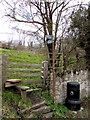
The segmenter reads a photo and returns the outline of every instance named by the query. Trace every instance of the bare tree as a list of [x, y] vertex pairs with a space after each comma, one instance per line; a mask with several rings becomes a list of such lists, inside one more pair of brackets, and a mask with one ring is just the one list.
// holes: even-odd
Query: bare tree
[[[12, 19], [10, 20], [16, 21], [20, 23], [25, 23], [25, 24], [29, 23], [31, 32], [35, 33], [35, 35], [39, 35], [40, 38], [40, 35], [43, 39], [45, 45], [46, 42], [45, 35], [53, 35], [54, 44], [54, 48], [56, 46], [56, 42], [59, 41], [62, 36], [62, 34], [63, 33], [63, 35], [66, 31], [66, 30], [68, 23], [69, 20], [67, 20], [68, 16], [69, 14], [70, 16], [70, 11], [67, 10], [71, 8], [71, 7], [75, 7], [79, 5], [80, 4], [73, 5], [71, 6], [69, 5], [72, 0], [54, 0], [50, 2], [49, 2], [46, 0], [39, 1], [37, 0], [19, 0], [21, 1], [15, 0], [11, 2], [8, 2], [8, 0], [3, 0], [3, 4], [9, 9], [5, 9], [6, 15], [7, 16], [10, 18]], [[48, 47], [49, 51], [51, 50]], [[62, 30], [62, 26], [63, 26], [63, 30]], [[31, 30], [32, 27], [33, 30]], [[62, 33], [61, 32], [62, 31], [64, 31]]]
[[[52, 35], [53, 37], [54, 45], [54, 49], [58, 40], [60, 43], [61, 39], [59, 38], [63, 35], [60, 35], [61, 33], [62, 28], [61, 28], [64, 23], [67, 23], [66, 17], [68, 16], [69, 12], [67, 12], [68, 8], [68, 6], [71, 0], [64, 0], [56, 1], [56, 0], [52, 2], [47, 2], [44, 0], [43, 0], [40, 2], [34, 1], [36, 2], [32, 2], [29, 0], [23, 0], [19, 1], [15, 0], [15, 1], [11, 3], [7, 1], [9, 0], [4, 0], [3, 4], [8, 6], [9, 10], [10, 11], [6, 10], [6, 16], [8, 16], [12, 20], [17, 21], [21, 23], [26, 23], [24, 24], [28, 23], [34, 27], [33, 31], [31, 31], [38, 35], [42, 37], [43, 39], [44, 44], [48, 44], [46, 42], [45, 35]], [[51, 48], [48, 47], [49, 53]], [[58, 49], [60, 52], [60, 46], [59, 44], [59, 49]], [[65, 28], [63, 33], [64, 35], [65, 30]], [[66, 10], [67, 14], [65, 12]], [[50, 57], [52, 57], [51, 55]]]

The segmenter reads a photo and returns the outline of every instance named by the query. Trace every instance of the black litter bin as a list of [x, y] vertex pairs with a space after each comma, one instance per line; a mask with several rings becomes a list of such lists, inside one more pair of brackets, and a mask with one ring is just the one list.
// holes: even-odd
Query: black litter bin
[[67, 85], [67, 92], [66, 105], [70, 110], [76, 110], [74, 111], [80, 110], [81, 105], [80, 98], [80, 84], [77, 82], [68, 82]]

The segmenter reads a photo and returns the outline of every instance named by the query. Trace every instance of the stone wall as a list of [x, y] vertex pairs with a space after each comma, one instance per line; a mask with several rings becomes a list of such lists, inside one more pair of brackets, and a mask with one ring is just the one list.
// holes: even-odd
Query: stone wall
[[[67, 95], [67, 82], [74, 81], [81, 83], [80, 84], [80, 99], [85, 98], [83, 97], [88, 97], [88, 89], [89, 87], [88, 82], [88, 78], [87, 80], [88, 76], [88, 71], [84, 70], [79, 71], [74, 73], [72, 70], [71, 73], [66, 73], [62, 78], [58, 77], [56, 79], [56, 87], [55, 85], [56, 91], [55, 95], [56, 99], [56, 103], [64, 103]], [[53, 84], [52, 74], [51, 77], [51, 86], [50, 93], [51, 91], [51, 96], [53, 96], [53, 86], [52, 88]]]

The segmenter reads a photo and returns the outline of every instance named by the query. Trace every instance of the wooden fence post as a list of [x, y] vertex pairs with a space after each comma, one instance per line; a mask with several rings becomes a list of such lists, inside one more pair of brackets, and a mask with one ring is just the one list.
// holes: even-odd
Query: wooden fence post
[[7, 56], [6, 55], [2, 55], [2, 90], [6, 89], [5, 88], [5, 84], [7, 77]]
[[46, 88], [48, 84], [47, 77], [48, 79], [48, 61], [43, 61], [43, 63], [42, 61], [43, 65], [42, 69], [43, 67], [42, 75], [43, 83], [45, 86]]

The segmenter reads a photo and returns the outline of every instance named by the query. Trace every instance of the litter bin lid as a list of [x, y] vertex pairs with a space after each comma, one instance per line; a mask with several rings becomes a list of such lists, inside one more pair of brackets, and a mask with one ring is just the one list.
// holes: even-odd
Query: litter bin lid
[[67, 82], [67, 84], [74, 85], [79, 85], [79, 82]]

